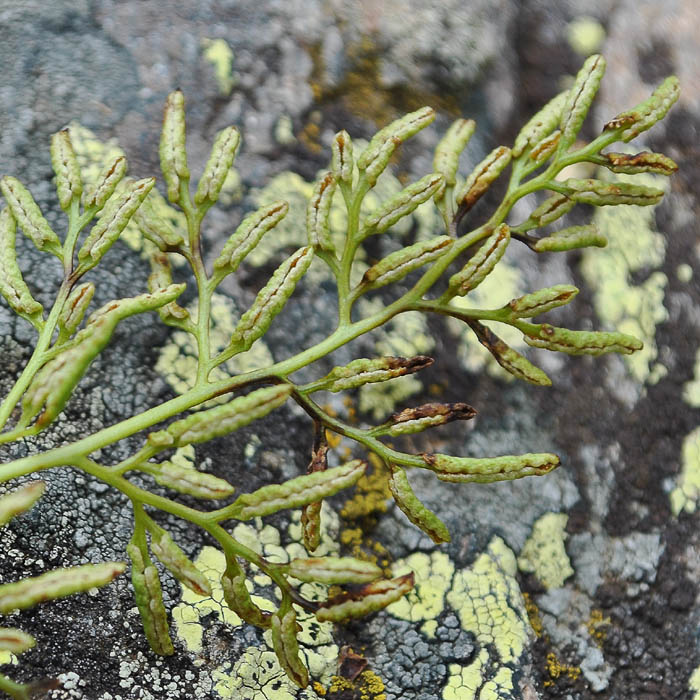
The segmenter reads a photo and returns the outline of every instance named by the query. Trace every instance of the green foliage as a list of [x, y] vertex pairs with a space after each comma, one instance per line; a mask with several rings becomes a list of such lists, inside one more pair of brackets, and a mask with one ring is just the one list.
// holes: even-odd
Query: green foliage
[[[228, 562], [222, 581], [226, 604], [247, 622], [271, 630], [273, 647], [289, 677], [303, 688], [310, 678], [299, 654], [295, 605], [315, 613], [318, 619], [340, 622], [379, 610], [411, 590], [413, 577], [385, 580], [376, 566], [351, 558], [298, 558], [287, 564], [272, 563], [237, 541], [222, 523], [266, 516], [288, 508], [301, 508], [304, 544], [311, 553], [318, 545], [322, 500], [356, 483], [367, 467], [360, 458], [328, 469], [326, 432], [352, 439], [387, 465], [388, 485], [401, 511], [438, 544], [451, 538], [445, 524], [421, 503], [410, 485], [407, 468], [427, 469], [442, 481], [482, 483], [548, 473], [560, 463], [556, 455], [545, 453], [474, 458], [398, 452], [382, 440], [473, 417], [476, 411], [464, 403], [432, 403], [404, 409], [379, 426], [357, 427], [327, 413], [315, 397], [319, 391], [339, 392], [417, 372], [433, 363], [430, 357], [359, 358], [303, 385], [295, 382], [294, 373], [405, 312], [435, 313], [463, 320], [507, 372], [537, 385], [551, 384], [545, 373], [502, 341], [483, 321], [509, 325], [520, 331], [528, 345], [571, 354], [631, 353], [642, 346], [635, 338], [616, 332], [575, 331], [529, 320], [573, 300], [579, 290], [566, 284], [533, 291], [497, 309], [470, 309], [452, 302], [469, 294], [495, 269], [509, 244], [523, 244], [540, 255], [607, 243], [593, 225], [542, 231], [577, 205], [654, 205], [663, 193], [650, 187], [557, 177], [567, 167], [584, 161], [629, 174], [644, 172], [671, 174], [677, 166], [665, 155], [646, 153], [631, 156], [602, 149], [635, 136], [663, 117], [678, 96], [678, 81], [669, 77], [649, 100], [611, 120], [595, 140], [583, 145], [578, 135], [605, 69], [602, 56], [588, 58], [572, 88], [556, 97], [526, 124], [511, 148], [498, 146], [466, 178], [458, 175], [458, 160], [476, 128], [471, 120], [457, 119], [437, 147], [431, 172], [364, 216], [361, 203], [387, 166], [397, 146], [433, 122], [436, 113], [426, 106], [381, 129], [362, 152], [355, 153], [350, 135], [343, 130], [333, 138], [330, 168], [317, 179], [306, 212], [308, 242], [279, 266], [238, 321], [228, 345], [217, 353], [210, 342], [212, 297], [219, 285], [287, 214], [287, 202], [275, 202], [246, 216], [215, 258], [211, 271], [204, 265], [202, 223], [209, 208], [215, 204], [242, 140], [235, 126], [219, 132], [193, 197], [187, 160], [184, 96], [177, 90], [167, 100], [159, 152], [168, 199], [182, 210], [187, 229], [177, 230], [156, 214], [154, 179], [125, 180], [126, 162], [122, 156], [102, 172], [97, 183], [84, 187], [68, 130], [55, 135], [50, 146], [59, 203], [69, 219], [64, 241], [52, 229], [28, 190], [13, 176], [0, 179], [6, 206], [0, 213], [0, 291], [12, 309], [35, 327], [38, 336], [33, 354], [0, 408], [0, 443], [30, 438], [52, 425], [120, 321], [132, 315], [157, 310], [163, 322], [191, 334], [198, 352], [196, 382], [179, 396], [79, 440], [4, 464], [1, 482], [69, 464], [121, 491], [133, 504], [134, 532], [127, 549], [135, 596], [148, 640], [156, 654], [174, 653], [155, 559], [184, 584], [202, 596], [211, 592], [208, 580], [150, 513], [160, 510], [202, 529], [218, 542]], [[198, 510], [134, 484], [128, 477], [135, 472], [151, 476], [161, 487], [203, 499], [228, 499], [235, 490], [224, 479], [170, 462], [167, 450], [224, 436], [278, 409], [294, 400], [312, 419], [315, 437], [307, 474], [242, 495], [217, 510]], [[338, 323], [324, 340], [284, 360], [234, 376], [211, 380], [212, 371], [248, 348], [275, 322], [314, 259], [324, 261], [335, 279], [338, 296]], [[110, 302], [83, 321], [95, 291], [94, 282], [81, 282], [84, 273], [99, 264], [109, 264], [109, 249], [133, 220], [148, 242], [152, 269], [147, 293]], [[126, 565], [110, 562], [64, 569], [0, 586], [0, 614], [110, 582]], [[445, 233], [400, 249], [370, 267], [358, 283], [352, 271], [365, 238], [385, 232], [428, 199], [434, 201], [445, 223]], [[64, 275], [49, 313], [32, 296], [14, 252], [18, 226], [40, 251], [59, 258]], [[464, 216], [508, 168], [511, 175], [501, 202], [482, 226], [462, 233]], [[251, 564], [269, 576], [281, 591], [276, 612], [263, 612], [252, 602], [245, 585]], [[0, 526], [32, 506], [45, 490], [43, 482], [33, 481], [0, 499]], [[408, 278], [413, 282], [393, 302], [362, 318], [355, 304], [365, 294]], [[186, 285], [173, 285], [169, 258], [178, 256], [188, 263], [198, 292], [195, 312], [175, 303]], [[118, 464], [106, 464], [89, 457], [123, 439], [149, 429], [141, 448]], [[320, 604], [303, 598], [298, 582], [361, 584]], [[506, 221], [515, 203], [538, 191], [550, 195], [519, 225]], [[17, 629], [0, 629], [0, 648], [19, 654], [33, 645], [33, 639]], [[331, 230], [331, 199], [339, 191], [348, 214], [346, 231]], [[28, 697], [29, 689], [0, 676], [0, 688], [14, 698]], [[222, 396], [230, 397], [224, 404], [182, 416]]]

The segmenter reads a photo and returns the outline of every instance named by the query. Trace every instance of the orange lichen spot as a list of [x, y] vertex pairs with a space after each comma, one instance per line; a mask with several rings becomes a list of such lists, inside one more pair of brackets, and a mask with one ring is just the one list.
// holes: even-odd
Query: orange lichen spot
[[592, 609], [590, 615], [589, 619], [586, 625], [588, 633], [595, 641], [598, 646], [601, 647], [607, 636], [607, 629], [605, 629], [611, 625], [611, 618], [603, 616], [603, 612], [599, 609]]
[[328, 691], [328, 696], [329, 700], [343, 700], [352, 698], [352, 700], [386, 700], [386, 696], [384, 683], [378, 675], [370, 670], [364, 670], [354, 681], [340, 676], [333, 676]]
[[524, 592], [523, 595], [526, 611], [530, 625], [538, 638], [542, 636], [543, 632], [543, 623], [541, 618], [539, 609], [529, 593]]
[[545, 666], [550, 679], [544, 682], [545, 687], [553, 685], [555, 680], [561, 678], [567, 678], [573, 681], [577, 680], [581, 674], [581, 668], [577, 666], [568, 665], [560, 661], [554, 652], [550, 652], [546, 657]]

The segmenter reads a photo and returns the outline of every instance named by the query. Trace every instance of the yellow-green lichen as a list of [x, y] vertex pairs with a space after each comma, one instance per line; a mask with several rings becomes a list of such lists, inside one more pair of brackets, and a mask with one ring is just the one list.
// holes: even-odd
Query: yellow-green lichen
[[226, 665], [214, 670], [212, 676], [215, 691], [218, 697], [235, 700], [318, 700], [320, 696], [310, 687], [301, 691], [289, 681], [279, 664], [273, 651], [252, 647], [248, 647], [233, 665]]
[[14, 665], [18, 664], [18, 659], [16, 655], [6, 650], [0, 650], [0, 666], [10, 664]]
[[677, 516], [683, 511], [690, 513], [695, 512], [700, 494], [700, 426], [686, 436], [683, 442], [681, 450], [681, 472], [677, 480], [677, 484], [670, 494], [670, 503], [673, 514]]
[[692, 700], [700, 700], [700, 666], [698, 666], [693, 672], [689, 680], [689, 684], [688, 686], [689, 690], [694, 691], [694, 696], [693, 694]]
[[[624, 358], [633, 377], [640, 383], [654, 384], [666, 374], [667, 370], [657, 361], [658, 351], [655, 340], [655, 327], [666, 319], [668, 314], [663, 304], [668, 279], [662, 271], [653, 271], [640, 283], [634, 282], [632, 277], [659, 267], [665, 259], [665, 242], [663, 237], [655, 231], [655, 207], [622, 206], [597, 207], [593, 221], [610, 242], [605, 249], [584, 249], [582, 256], [582, 272], [587, 282], [594, 290], [594, 304], [597, 315], [606, 326], [635, 336], [644, 342], [644, 349]], [[663, 177], [645, 174], [633, 176], [633, 183], [667, 189], [667, 181]], [[631, 176], [615, 175], [615, 181], [632, 182]]]
[[415, 575], [415, 585], [411, 592], [390, 606], [387, 610], [395, 617], [413, 622], [435, 620], [445, 607], [445, 596], [451, 587], [455, 568], [453, 563], [445, 552], [435, 551], [430, 554], [421, 552], [415, 553], [395, 564], [392, 568], [392, 576], [404, 575], [413, 571]]
[[604, 41], [606, 36], [605, 28], [594, 18], [587, 16], [579, 16], [571, 21], [567, 27], [567, 39], [572, 49], [581, 56], [588, 56], [597, 52]]
[[455, 664], [449, 665], [449, 678], [442, 691], [442, 700], [495, 700], [511, 698], [513, 693], [513, 672], [527, 645], [535, 636], [530, 625], [524, 600], [516, 580], [517, 566], [515, 555], [499, 537], [494, 537], [487, 548], [471, 566], [456, 571], [454, 564], [445, 553], [437, 551], [430, 554], [416, 553], [395, 563], [391, 572], [398, 575], [410, 569], [415, 572], [415, 586], [412, 592], [387, 608], [388, 612], [398, 618], [414, 622], [424, 621], [421, 630], [430, 637], [437, 627], [436, 621], [447, 605], [456, 611], [463, 629], [473, 635], [480, 649], [475, 659], [466, 666]]
[[[300, 695], [298, 691], [282, 670], [273, 651], [269, 630], [263, 636], [267, 648], [248, 647], [234, 664], [225, 663], [213, 671], [214, 688], [220, 697], [259, 700], [303, 698], [307, 700], [314, 700], [319, 697], [311, 688]], [[239, 617], [225, 605], [220, 580], [226, 566], [224, 554], [214, 547], [205, 546], [194, 562], [208, 578], [212, 588], [212, 596], [200, 596], [183, 586], [181, 602], [172, 610], [175, 632], [192, 654], [201, 655], [204, 651], [204, 637], [201, 617], [213, 613], [221, 621], [234, 627], [243, 624]], [[293, 541], [283, 546], [280, 531], [257, 518], [254, 525], [239, 523], [232, 531], [233, 536], [243, 544], [272, 562], [286, 562], [293, 558], [309, 557], [298, 539], [301, 535], [300, 515], [297, 511], [293, 516], [287, 534]], [[335, 670], [338, 648], [333, 639], [333, 624], [319, 623], [313, 615], [304, 611], [298, 611], [298, 621], [301, 627], [298, 637], [302, 656], [313, 678], [327, 684]], [[337, 538], [338, 516], [324, 504], [322, 515], [322, 541], [313, 556], [338, 554]], [[265, 575], [259, 574], [245, 582], [254, 603], [264, 610], [274, 611], [278, 603], [270, 597], [269, 587], [273, 581]], [[326, 587], [316, 584], [301, 584], [300, 593], [310, 600], [325, 598]]]
[[483, 646], [491, 645], [497, 654], [497, 659], [492, 660], [500, 665], [516, 662], [533, 636], [523, 598], [516, 579], [517, 565], [515, 556], [500, 537], [494, 537], [487, 548], [470, 567], [456, 572], [451, 589], [447, 592], [446, 599], [450, 606], [457, 611], [462, 627], [475, 636], [477, 643]]
[[282, 114], [276, 124], [274, 133], [276, 141], [282, 145], [288, 146], [296, 142], [296, 138], [294, 134], [293, 123], [290, 115]]
[[203, 57], [212, 65], [214, 71], [214, 75], [221, 95], [228, 96], [236, 83], [236, 79], [233, 73], [234, 52], [229, 45], [224, 39], [214, 39], [202, 38]]
[[688, 263], [682, 263], [677, 266], [676, 271], [676, 276], [678, 280], [684, 283], [687, 283], [691, 281], [693, 277], [693, 269]]
[[[226, 567], [224, 554], [214, 547], [205, 546], [196, 558], [195, 563], [200, 570], [205, 574], [212, 588], [212, 597], [202, 597], [186, 587], [182, 587], [182, 601], [171, 611], [176, 634], [184, 643], [189, 652], [200, 654], [202, 650], [203, 629], [199, 618], [213, 612], [222, 622], [237, 628], [241, 623], [239, 616], [228, 608], [223, 599], [223, 591], [221, 586], [220, 579]], [[258, 604], [261, 599], [255, 599]]]
[[696, 352], [696, 353], [692, 380], [685, 383], [683, 389], [683, 399], [688, 405], [694, 408], [700, 407], [700, 348]]
[[568, 515], [561, 513], [546, 513], [535, 522], [530, 536], [527, 540], [518, 559], [518, 565], [521, 571], [533, 574], [546, 589], [561, 587], [566, 579], [574, 573], [567, 554], [564, 543], [567, 536], [565, 530], [568, 519]]
[[482, 649], [477, 658], [467, 666], [461, 666], [457, 664], [450, 664], [449, 669], [450, 675], [447, 683], [443, 689], [442, 700], [512, 700], [514, 688], [512, 669], [505, 667], [497, 668], [491, 676], [489, 661], [489, 655], [487, 649]]
[[[184, 331], [177, 330], [171, 334], [166, 344], [162, 347], [155, 367], [177, 393], [183, 393], [192, 388], [196, 379], [197, 371], [197, 347], [192, 335]], [[212, 353], [218, 353], [224, 350], [231, 338], [239, 314], [232, 300], [218, 293], [212, 294], [210, 340]], [[267, 345], [259, 339], [249, 351], [236, 356], [221, 366], [214, 369], [209, 376], [211, 382], [229, 376], [272, 364], [273, 360]], [[189, 308], [191, 316], [196, 316], [196, 305], [192, 304]], [[221, 400], [229, 400], [227, 396]]]

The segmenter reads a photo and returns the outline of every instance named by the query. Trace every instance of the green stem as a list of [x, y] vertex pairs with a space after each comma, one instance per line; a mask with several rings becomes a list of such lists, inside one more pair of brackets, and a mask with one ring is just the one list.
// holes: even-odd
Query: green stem
[[340, 262], [339, 273], [337, 277], [339, 308], [339, 327], [351, 325], [351, 315], [353, 300], [350, 293], [350, 285], [352, 266], [359, 243], [358, 239], [360, 215], [362, 202], [370, 188], [363, 172], [351, 197], [346, 195], [345, 191], [342, 192], [346, 202], [348, 218], [344, 249]]
[[46, 362], [48, 358], [47, 351], [51, 343], [60, 314], [76, 280], [73, 274], [73, 267], [74, 251], [79, 233], [82, 229], [94, 216], [94, 212], [89, 210], [81, 217], [79, 213], [79, 199], [74, 197], [69, 214], [69, 227], [63, 247], [63, 263], [64, 277], [49, 315], [40, 333], [34, 350], [30, 359], [9, 393], [5, 398], [0, 406], [0, 429], [4, 428], [11, 414], [15, 408], [36, 374]]
[[75, 464], [77, 459], [116, 442], [214, 398], [250, 385], [278, 380], [314, 362], [361, 335], [387, 322], [396, 315], [408, 309], [402, 297], [375, 315], [336, 330], [322, 342], [288, 359], [271, 366], [195, 387], [180, 396], [75, 442], [34, 455], [9, 462], [0, 467], [0, 483], [39, 470], [58, 466]]
[[17, 683], [3, 675], [0, 675], [0, 690], [15, 700], [31, 700], [31, 694], [30, 696], [31, 687], [30, 685]]

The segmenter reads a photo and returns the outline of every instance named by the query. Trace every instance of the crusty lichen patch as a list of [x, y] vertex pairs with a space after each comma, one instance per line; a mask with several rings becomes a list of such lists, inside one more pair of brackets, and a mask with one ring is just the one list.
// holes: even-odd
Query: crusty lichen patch
[[528, 573], [533, 573], [540, 582], [546, 589], [561, 587], [565, 580], [574, 573], [564, 543], [567, 536], [565, 530], [568, 519], [568, 515], [561, 513], [546, 513], [535, 522], [530, 536], [527, 540], [518, 558], [518, 565], [521, 571]]
[[203, 58], [213, 66], [214, 74], [221, 96], [228, 96], [235, 84], [236, 80], [233, 73], [234, 53], [228, 43], [223, 39], [214, 39], [202, 38]]
[[449, 678], [442, 691], [443, 700], [503, 700], [513, 698], [513, 675], [527, 646], [536, 637], [529, 622], [525, 603], [516, 579], [517, 565], [515, 555], [500, 537], [494, 537], [487, 548], [471, 566], [457, 570], [447, 555], [438, 551], [429, 554], [417, 553], [397, 562], [392, 569], [396, 573], [402, 573], [409, 568], [415, 571], [416, 581], [414, 591], [388, 608], [389, 613], [401, 619], [423, 623], [421, 630], [430, 639], [436, 628], [435, 621], [447, 605], [456, 611], [464, 630], [474, 635], [480, 650], [475, 659], [468, 665], [453, 664], [449, 665]]
[[[259, 700], [303, 698], [307, 700], [314, 700], [320, 696], [310, 688], [301, 694], [284, 673], [272, 649], [270, 632], [266, 631], [263, 636], [266, 647], [249, 646], [236, 661], [226, 661], [213, 671], [214, 688], [220, 697]], [[192, 654], [203, 654], [205, 644], [201, 618], [212, 613], [222, 622], [233, 627], [245, 624], [224, 603], [220, 579], [225, 569], [225, 558], [221, 551], [206, 545], [194, 561], [208, 578], [212, 588], [212, 596], [201, 596], [184, 587], [182, 591], [182, 601], [173, 610], [174, 631]], [[319, 623], [312, 614], [298, 610], [300, 652], [313, 678], [323, 684], [328, 684], [336, 668], [338, 648], [333, 639], [333, 624]], [[298, 511], [293, 517], [287, 533], [291, 543], [284, 545], [279, 530], [258, 520], [254, 526], [240, 523], [232, 530], [233, 536], [243, 544], [273, 562], [286, 562], [293, 558], [308, 557], [307, 552], [299, 542], [301, 531]], [[272, 590], [271, 581], [265, 574], [257, 573], [246, 584], [253, 600], [261, 609], [271, 611], [277, 609], [276, 589]], [[324, 503], [321, 542], [313, 556], [338, 554], [337, 539], [334, 534], [339, 526], [337, 517]], [[316, 584], [302, 584], [300, 588], [302, 595], [311, 600], [325, 598], [326, 588]]]
[[[455, 568], [453, 563], [445, 552], [436, 551], [429, 554], [421, 552], [415, 553], [395, 564], [392, 568], [392, 575], [397, 576], [403, 575], [411, 571], [415, 572], [416, 582], [413, 591], [391, 605], [388, 609], [391, 614], [398, 618], [414, 622], [421, 621], [427, 622], [434, 621], [444, 608], [445, 604], [445, 596], [452, 586]], [[435, 629], [433, 625], [423, 625], [422, 631], [429, 638], [434, 637]]]
[[673, 514], [677, 516], [683, 511], [690, 513], [695, 512], [700, 494], [700, 426], [685, 437], [681, 450], [681, 472], [677, 479], [677, 484], [670, 494], [670, 501]]
[[447, 602], [457, 611], [463, 628], [475, 635], [477, 642], [483, 645], [492, 645], [497, 654], [497, 662], [505, 664], [517, 661], [533, 636], [521, 592], [516, 579], [517, 565], [515, 556], [500, 537], [494, 537], [487, 548], [470, 567], [456, 572], [452, 586], [447, 595]]
[[[665, 375], [667, 370], [657, 361], [658, 349], [655, 340], [656, 326], [667, 319], [668, 313], [663, 303], [668, 280], [665, 274], [657, 269], [664, 262], [666, 249], [664, 237], [655, 230], [655, 206], [609, 206], [596, 208], [592, 221], [608, 239], [608, 246], [602, 249], [584, 249], [582, 256], [582, 272], [587, 282], [594, 290], [594, 304], [597, 315], [606, 326], [635, 336], [644, 342], [644, 349], [624, 357], [630, 372], [638, 382], [654, 384]], [[644, 174], [633, 176], [633, 183], [667, 190], [668, 181], [660, 176]], [[631, 182], [631, 176], [615, 175], [615, 181]], [[633, 282], [633, 275], [646, 275], [642, 282]], [[604, 179], [611, 179], [605, 172], [597, 175]]]

